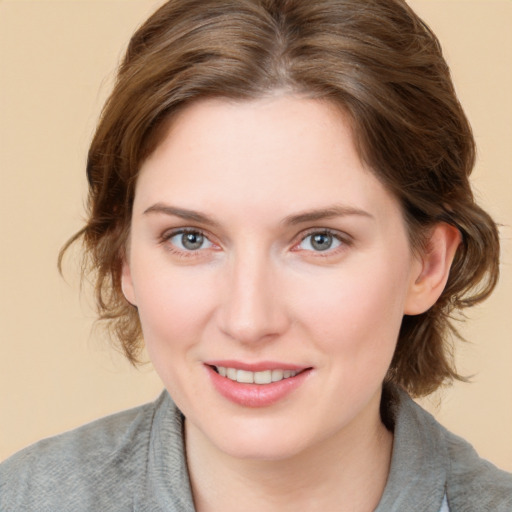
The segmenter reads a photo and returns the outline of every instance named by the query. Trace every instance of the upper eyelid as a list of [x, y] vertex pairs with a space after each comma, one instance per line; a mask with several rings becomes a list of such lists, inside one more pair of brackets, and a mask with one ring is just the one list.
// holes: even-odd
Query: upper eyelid
[[196, 233], [200, 234], [206, 238], [211, 241], [212, 235], [206, 230], [199, 228], [187, 226], [182, 227], [171, 228], [164, 230], [160, 236], [161, 239], [167, 240], [177, 235], [184, 233]]
[[[213, 241], [210, 235], [202, 229], [187, 227], [180, 227], [178, 228], [170, 228], [162, 232], [158, 237], [158, 243], [166, 248], [170, 252], [183, 257], [191, 258], [204, 256], [208, 250], [215, 250], [215, 246], [219, 247], [217, 243]], [[191, 250], [183, 249], [171, 242], [171, 239], [185, 233], [197, 233], [204, 237], [211, 245], [208, 247]]]
[[[215, 245], [219, 244], [212, 240], [212, 236], [210, 235], [202, 229], [189, 227], [180, 227], [178, 228], [170, 228], [162, 232], [158, 236], [158, 240], [160, 244], [164, 244], [169, 243], [172, 238], [181, 234], [188, 233], [196, 233], [202, 235], [209, 243]], [[190, 252], [199, 252], [205, 249], [200, 249]], [[182, 251], [178, 246], [175, 251]]]
[[[291, 248], [291, 252], [302, 252], [307, 253], [313, 257], [320, 257], [325, 258], [333, 256], [340, 253], [340, 251], [344, 251], [353, 245], [353, 237], [344, 232], [327, 228], [313, 228], [298, 234], [298, 241], [294, 242]], [[315, 234], [328, 234], [334, 237], [340, 244], [338, 247], [330, 248], [324, 251], [316, 251], [309, 249], [302, 249], [298, 246], [303, 243], [308, 237]]]
[[[349, 244], [353, 241], [353, 237], [346, 232], [331, 228], [325, 227], [313, 227], [302, 231], [298, 234], [294, 235], [290, 242], [293, 247], [305, 240], [309, 236], [316, 234], [329, 234], [345, 244]], [[159, 238], [163, 242], [168, 241], [173, 237], [182, 233], [198, 233], [205, 237], [211, 243], [217, 245], [221, 245], [217, 238], [207, 230], [202, 228], [191, 226], [182, 226], [180, 227], [170, 228], [163, 231]]]
[[340, 240], [346, 242], [352, 240], [352, 237], [347, 233], [336, 229], [328, 228], [310, 228], [299, 233], [296, 237], [301, 241], [302, 241], [309, 236], [316, 234], [327, 234], [331, 235]]

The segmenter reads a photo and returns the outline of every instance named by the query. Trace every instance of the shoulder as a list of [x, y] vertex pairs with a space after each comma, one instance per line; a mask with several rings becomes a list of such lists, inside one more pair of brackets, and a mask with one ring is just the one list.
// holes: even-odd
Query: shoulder
[[462, 512], [477, 510], [481, 511], [508, 512], [512, 511], [512, 474], [502, 471], [489, 462], [481, 458], [470, 444], [461, 438], [440, 427], [446, 444], [449, 461], [447, 480], [447, 491], [448, 499], [451, 509]]
[[[400, 392], [398, 400], [397, 422], [395, 436], [403, 445], [399, 451], [401, 465], [405, 466], [414, 473], [422, 475], [422, 485], [430, 485], [429, 494], [435, 489], [439, 500], [442, 493], [446, 493], [450, 510], [458, 512], [490, 511], [495, 512], [512, 512], [512, 475], [499, 469], [489, 462], [481, 458], [470, 444], [440, 425], [434, 417], [411, 400], [404, 392]], [[417, 460], [411, 462], [411, 458]]]
[[67, 510], [113, 510], [113, 504], [129, 507], [129, 496], [134, 493], [127, 493], [125, 487], [137, 485], [139, 473], [144, 469], [154, 414], [163, 397], [155, 402], [103, 418], [66, 433], [43, 440], [17, 453], [0, 465], [0, 510], [60, 510], [64, 503]]

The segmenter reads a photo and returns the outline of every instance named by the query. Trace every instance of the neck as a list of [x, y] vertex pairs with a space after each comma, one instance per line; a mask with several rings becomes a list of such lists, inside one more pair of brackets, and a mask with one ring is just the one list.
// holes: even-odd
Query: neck
[[393, 439], [392, 435], [380, 421], [379, 411], [377, 406], [363, 423], [357, 421], [305, 450], [288, 458], [279, 460], [260, 460], [236, 458], [217, 450], [201, 432], [189, 423], [185, 423], [187, 459], [195, 505], [198, 512], [218, 511], [231, 512], [239, 511], [242, 505], [245, 512], [266, 510], [265, 512], [294, 510], [313, 511], [327, 510], [369, 512], [375, 509], [383, 493], [389, 471]]

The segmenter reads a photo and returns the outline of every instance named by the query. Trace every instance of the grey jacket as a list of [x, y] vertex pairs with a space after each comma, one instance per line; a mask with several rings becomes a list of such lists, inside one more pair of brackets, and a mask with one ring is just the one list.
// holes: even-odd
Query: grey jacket
[[[0, 508], [1, 512], [60, 511], [138, 511], [194, 512], [184, 452], [183, 439], [183, 417], [167, 393], [163, 392], [155, 402], [107, 417], [67, 433], [44, 440], [18, 453], [0, 465]], [[392, 410], [395, 437], [390, 474], [382, 499], [375, 512], [439, 512], [445, 495], [451, 512], [512, 512], [512, 476], [479, 458], [471, 446], [439, 425], [433, 417], [418, 406], [403, 391], [398, 391]]]

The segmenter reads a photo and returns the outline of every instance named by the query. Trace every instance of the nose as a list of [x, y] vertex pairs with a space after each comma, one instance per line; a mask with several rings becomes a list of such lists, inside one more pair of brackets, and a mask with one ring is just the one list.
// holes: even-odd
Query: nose
[[219, 327], [224, 334], [241, 343], [248, 344], [259, 343], [273, 339], [284, 333], [289, 323], [285, 306], [282, 300], [285, 296], [285, 290], [281, 289], [278, 274], [279, 269], [263, 254], [256, 254], [254, 250], [252, 254], [239, 255], [232, 263], [229, 270], [229, 278], [225, 281], [224, 295], [219, 314]]

